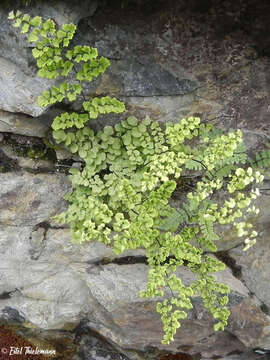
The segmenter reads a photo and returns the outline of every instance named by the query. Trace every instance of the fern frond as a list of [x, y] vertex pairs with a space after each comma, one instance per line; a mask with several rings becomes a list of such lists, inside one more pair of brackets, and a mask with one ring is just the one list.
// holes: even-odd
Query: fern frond
[[190, 170], [194, 170], [198, 171], [204, 169], [203, 164], [201, 162], [191, 159], [185, 162], [185, 167]]
[[270, 167], [270, 148], [269, 150], [265, 150], [261, 152], [256, 154], [255, 159], [251, 159], [250, 161], [250, 165], [255, 168], [259, 168], [261, 169]]
[[201, 217], [198, 222], [200, 227], [203, 237], [200, 237], [200, 243], [205, 246], [207, 250], [212, 251], [216, 251], [217, 249], [216, 244], [215, 246], [214, 241], [216, 241], [220, 238], [218, 236], [214, 231], [214, 226], [212, 221], [208, 221]]
[[97, 118], [99, 114], [114, 113], [120, 113], [124, 111], [125, 111], [125, 105], [120, 101], [115, 98], [112, 98], [108, 96], [104, 97], [100, 98], [96, 97], [90, 101], [87, 101], [83, 102], [83, 109], [89, 113], [89, 117], [93, 119]]
[[180, 224], [184, 223], [188, 221], [188, 216], [187, 212], [182, 209], [173, 209], [171, 214], [166, 218], [162, 220], [161, 221], [159, 227], [161, 230], [165, 231], [176, 232], [180, 225]]

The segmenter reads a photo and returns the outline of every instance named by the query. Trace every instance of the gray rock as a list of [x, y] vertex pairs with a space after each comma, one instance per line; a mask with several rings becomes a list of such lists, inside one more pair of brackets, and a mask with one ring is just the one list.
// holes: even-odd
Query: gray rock
[[70, 264], [76, 266], [82, 264], [87, 268], [99, 261], [105, 258], [114, 258], [113, 253], [111, 249], [103, 244], [98, 242], [88, 242], [81, 244], [75, 244], [71, 242], [71, 235], [69, 229], [48, 229], [46, 236], [46, 245], [40, 256], [40, 261], [52, 261], [56, 263]]
[[85, 2], [75, 2], [71, 0], [61, 0], [56, 2], [52, 0], [49, 0], [45, 3], [40, 2], [30, 7], [29, 11], [32, 15], [41, 14], [45, 19], [50, 18], [52, 19], [60, 26], [67, 23], [72, 23], [77, 25], [81, 19], [92, 16], [95, 12], [97, 8], [98, 4], [96, 0], [92, 0]]
[[180, 95], [172, 96], [174, 95], [166, 96], [140, 97], [130, 97], [124, 98], [126, 103], [129, 110], [129, 114], [141, 118], [148, 116], [152, 119], [166, 124], [166, 122], [177, 122], [188, 115], [193, 102], [194, 102], [195, 94], [191, 92], [190, 94]]
[[232, 333], [248, 348], [254, 348], [258, 346], [264, 348], [270, 348], [270, 317], [265, 314], [261, 310], [259, 306], [260, 304], [256, 298], [245, 298], [242, 302], [231, 309], [231, 314], [230, 319], [227, 330]]
[[81, 244], [77, 244], [72, 242], [71, 232], [69, 228], [57, 228], [58, 224], [54, 224], [53, 228], [49, 228], [46, 232], [46, 238], [45, 245], [39, 257], [40, 261], [52, 261], [56, 263], [77, 265], [84, 264], [89, 272], [92, 267], [95, 268], [99, 263], [103, 262], [110, 263], [116, 258], [135, 257], [141, 257], [146, 253], [142, 250], [130, 250], [124, 252], [118, 256], [114, 254], [111, 247], [106, 246], [102, 243], [93, 241], [91, 242], [85, 242]]
[[69, 181], [65, 175], [61, 174], [39, 174], [35, 175], [26, 173], [6, 173], [1, 175], [0, 180], [0, 224], [7, 226], [9, 225], [16, 226], [36, 225], [44, 221], [48, 221], [50, 217], [57, 214], [64, 208], [65, 204], [63, 197], [70, 187]]
[[46, 110], [41, 108], [37, 104], [37, 98], [42, 92], [52, 84], [47, 80], [36, 77], [32, 78], [24, 73], [24, 72], [13, 63], [3, 58], [0, 58], [1, 75], [0, 80], [0, 89], [5, 89], [0, 92], [0, 108], [5, 111], [22, 113], [34, 116], [39, 116]]
[[46, 245], [47, 233], [47, 229], [44, 225], [44, 227], [39, 227], [35, 229], [31, 232], [30, 238], [30, 242], [31, 246], [28, 252], [31, 256], [31, 259], [34, 260], [38, 260], [40, 256]]
[[[123, 332], [124, 336], [104, 326], [89, 318], [89, 326], [105, 336], [113, 339], [123, 348], [143, 349], [149, 345], [162, 349], [160, 342], [162, 335], [159, 316], [155, 311], [156, 300], [148, 301], [139, 298], [137, 294], [145, 286], [147, 275], [147, 269], [145, 265], [136, 265], [136, 269], [131, 265], [117, 267], [114, 265], [108, 265], [98, 269], [93, 269], [90, 274], [91, 292], [109, 313], [113, 320]], [[191, 354], [199, 353], [223, 355], [237, 349], [244, 349], [240, 342], [234, 338], [233, 333], [214, 333], [212, 327], [212, 322], [211, 317], [203, 307], [199, 299], [195, 298], [193, 302], [195, 308], [188, 313], [188, 318], [182, 322], [182, 325], [177, 334], [175, 340], [167, 349], [171, 351], [176, 351], [189, 344]], [[238, 302], [231, 303], [232, 308], [242, 303], [245, 298], [248, 290], [244, 289], [242, 294], [243, 285], [236, 281], [236, 291], [233, 291], [234, 296], [238, 296]], [[191, 274], [185, 269], [179, 271], [181, 278], [185, 284], [189, 283]], [[224, 274], [224, 278], [230, 285], [230, 280], [229, 269]], [[241, 329], [245, 332], [247, 329]]]
[[80, 340], [80, 349], [79, 356], [76, 356], [74, 360], [90, 360], [88, 359], [97, 360], [129, 360], [129, 358], [123, 354], [119, 353], [112, 347], [105, 343], [100, 339], [87, 335], [82, 335], [81, 339]]
[[[143, 351], [148, 345], [163, 349], [160, 343], [162, 336], [160, 319], [155, 309], [157, 299], [141, 299], [138, 292], [146, 287], [148, 272], [148, 266], [139, 263], [124, 265], [113, 263], [114, 257], [110, 249], [101, 244], [91, 243], [77, 245], [70, 243], [70, 231], [64, 228], [57, 229], [49, 228], [48, 218], [65, 207], [61, 197], [69, 185], [64, 175], [38, 175], [9, 173], [1, 175], [1, 220], [2, 226], [0, 240], [0, 309], [0, 318], [5, 318], [5, 312], [8, 307], [19, 313], [21, 317], [35, 326], [44, 329], [64, 328], [68, 325], [74, 327], [84, 318], [88, 318], [88, 327], [114, 342], [124, 349], [134, 349]], [[228, 284], [232, 289], [229, 305], [232, 313], [227, 331], [223, 333], [213, 333], [213, 319], [203, 306], [200, 298], [194, 298], [194, 307], [183, 322], [174, 342], [169, 346], [170, 351], [176, 351], [189, 344], [191, 355], [199, 352], [204, 356], [223, 356], [233, 351], [246, 349], [242, 344], [249, 348], [256, 345], [268, 346], [270, 337], [270, 320], [260, 309], [260, 304], [250, 299], [248, 289], [227, 270], [216, 274], [217, 279]], [[188, 269], [180, 269], [179, 273], [184, 284], [188, 284], [195, 279]], [[250, 318], [247, 314], [254, 314]], [[256, 323], [255, 330], [252, 324]]]
[[6, 306], [2, 311], [2, 313], [0, 317], [1, 322], [6, 322], [9, 324], [14, 322], [14, 323], [18, 324], [23, 323], [25, 322], [25, 318], [21, 315], [19, 311], [9, 306]]
[[56, 150], [56, 154], [57, 160], [62, 160], [71, 159], [73, 156], [73, 154], [66, 149], [63, 148], [63, 149]]
[[0, 132], [8, 132], [22, 135], [40, 137], [44, 137], [49, 128], [53, 118], [58, 114], [54, 111], [49, 111], [37, 118], [32, 117], [24, 114], [14, 113], [0, 110]]
[[[55, 282], [54, 274], [50, 279], [43, 278], [42, 283], [38, 286], [33, 285], [23, 290], [16, 296], [14, 296], [7, 300], [1, 300], [0, 307], [0, 313], [4, 311], [5, 307], [9, 306], [19, 311], [26, 320], [31, 322], [35, 326], [44, 329], [55, 329], [65, 327], [67, 323], [71, 323], [73, 328], [78, 324], [81, 318], [81, 312], [90, 312], [93, 307], [88, 289], [84, 287], [80, 280], [64, 270], [58, 275], [63, 280], [62, 284], [70, 284], [70, 290], [61, 286], [57, 289], [59, 283]], [[74, 290], [78, 295], [76, 300], [75, 296], [70, 296], [69, 291], [73, 294]], [[51, 297], [49, 295], [51, 291]]]
[[111, 66], [97, 84], [95, 89], [86, 89], [89, 94], [94, 90], [95, 94], [99, 95], [108, 94], [118, 97], [126, 104], [127, 112], [123, 113], [118, 116], [101, 116], [93, 122], [93, 128], [98, 129], [104, 127], [104, 123], [112, 125], [129, 116], [133, 115], [139, 118], [143, 118], [148, 115], [151, 119], [163, 122], [170, 121], [177, 121], [189, 114], [191, 106], [195, 99], [197, 83], [189, 78], [189, 74], [185, 72], [181, 73], [181, 77], [177, 76], [158, 63], [141, 62], [140, 60], [126, 59], [125, 60], [111, 61]]
[[232, 355], [231, 355], [220, 358], [220, 360], [267, 360], [269, 359], [269, 355], [259, 355], [252, 351], [248, 351], [250, 352], [243, 352], [242, 354], [236, 355], [238, 354]]
[[39, 159], [35, 159], [27, 157], [19, 156], [14, 149], [10, 145], [6, 144], [2, 146], [1, 145], [1, 149], [7, 157], [16, 161], [18, 166], [21, 168], [30, 170], [43, 171], [50, 171], [54, 169], [54, 164], [53, 162], [49, 160]]
[[64, 326], [66, 322], [72, 321], [76, 324], [80, 319], [79, 313], [84, 310], [90, 311], [90, 293], [88, 288], [78, 272], [78, 274], [65, 264], [61, 264], [61, 261], [57, 262], [51, 261], [37, 261], [40, 256], [39, 248], [44, 245], [45, 232], [42, 228], [36, 229], [29, 227], [6, 227], [1, 229], [0, 246], [0, 294], [6, 293], [10, 293], [10, 298], [0, 300], [0, 305], [3, 315], [7, 306], [20, 312], [24, 317], [35, 325], [42, 328], [51, 328]]
[[[80, 246], [74, 245], [69, 242], [70, 237], [68, 229], [50, 229], [46, 232], [43, 228], [33, 228], [29, 226], [18, 232], [18, 227], [4, 228], [0, 237], [1, 265], [0, 273], [5, 275], [1, 279], [1, 293], [10, 293], [10, 298], [0, 300], [0, 311], [4, 317], [3, 311], [8, 306], [21, 314], [28, 321], [37, 327], [45, 329], [53, 329], [65, 327], [67, 323], [75, 325], [84, 317], [88, 317], [88, 327], [98, 332], [123, 348], [141, 350], [150, 345], [162, 349], [160, 342], [162, 334], [159, 316], [155, 311], [156, 300], [139, 298], [138, 292], [146, 286], [148, 268], [145, 264], [123, 265], [110, 264], [106, 265], [99, 265], [97, 261], [106, 255], [111, 255], [111, 250], [100, 244], [84, 244]], [[215, 344], [219, 345], [215, 352], [221, 355], [242, 347], [241, 343], [228, 333], [214, 334], [212, 328], [212, 321], [199, 300], [194, 298], [194, 308], [183, 323], [175, 342], [171, 344], [170, 350], [176, 351], [180, 347], [190, 343], [193, 354], [199, 351], [214, 354], [209, 349]], [[233, 278], [232, 273], [228, 269], [223, 273], [217, 274], [218, 280], [227, 282], [232, 288], [232, 299], [230, 303], [232, 308], [240, 306], [247, 297], [247, 290], [241, 282]], [[194, 278], [190, 272], [184, 269], [179, 272], [184, 283], [188, 284]], [[239, 325], [231, 331], [246, 331], [245, 327], [240, 330]]]
[[132, 59], [127, 59], [125, 60], [113, 61], [106, 75], [110, 77], [113, 84], [119, 88], [119, 96], [142, 96], [146, 97], [151, 96], [171, 96], [188, 94], [194, 92], [197, 84], [189, 79], [184, 77], [179, 79], [160, 65], [154, 62], [143, 62]]
[[[148, 268], [145, 264], [124, 265], [110, 264], [101, 266], [98, 262], [106, 256], [112, 257], [111, 250], [101, 244], [91, 243], [76, 245], [70, 243], [70, 234], [68, 229], [47, 229], [43, 226], [38, 227], [28, 226], [12, 226], [2, 227], [0, 237], [0, 286], [0, 294], [9, 294], [9, 298], [0, 298], [0, 310], [3, 316], [7, 306], [17, 311], [28, 321], [39, 328], [52, 329], [63, 327], [68, 323], [74, 326], [84, 317], [88, 317], [88, 324], [90, 328], [95, 330], [124, 348], [143, 349], [149, 345], [161, 348], [160, 342], [162, 334], [159, 317], [155, 310], [155, 300], [139, 298], [138, 293], [146, 286]], [[226, 333], [213, 335], [211, 316], [203, 308], [200, 300], [194, 299], [194, 308], [189, 314], [170, 349], [175, 350], [180, 346], [184, 346], [191, 341], [192, 352], [205, 351], [215, 343], [219, 344], [219, 354], [223, 354], [238, 348], [241, 344]], [[232, 289], [231, 308], [238, 307], [247, 298], [247, 290], [241, 282], [233, 277], [229, 269], [217, 275], [218, 280], [228, 283]], [[184, 269], [179, 271], [184, 283], [187, 284], [194, 279], [190, 272]], [[237, 331], [247, 331], [238, 327], [233, 328], [233, 334]]]
[[38, 172], [42, 171], [43, 172], [47, 171], [48, 172], [54, 170], [54, 164], [52, 161], [39, 159], [24, 158], [20, 158], [19, 160], [18, 158], [18, 166], [19, 166], [24, 169], [29, 170], [33, 170]]
[[269, 267], [270, 257], [270, 246], [269, 242], [270, 228], [265, 228], [258, 239], [256, 244], [252, 248], [245, 252], [242, 251], [242, 247], [235, 248], [229, 251], [229, 255], [235, 260], [236, 265], [241, 267], [241, 278], [250, 291], [256, 295], [256, 297], [270, 309], [270, 292], [269, 285], [270, 271]]
[[31, 226], [18, 226], [20, 227], [12, 226], [0, 226], [0, 255], [2, 260], [14, 259], [14, 262], [28, 259], [29, 253], [31, 246], [30, 240], [33, 229]]

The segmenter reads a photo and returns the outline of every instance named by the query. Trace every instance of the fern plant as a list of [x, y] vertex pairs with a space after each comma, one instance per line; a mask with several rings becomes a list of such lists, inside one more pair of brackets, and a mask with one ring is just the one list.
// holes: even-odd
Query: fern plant
[[254, 168], [260, 169], [262, 170], [270, 167], [270, 144], [268, 144], [268, 149], [262, 151], [256, 154], [255, 159], [250, 159], [250, 165]]
[[[28, 38], [28, 42], [36, 44], [32, 50], [33, 56], [36, 60], [39, 76], [44, 78], [51, 79], [62, 78], [63, 82], [58, 86], [53, 86], [48, 90], [44, 91], [38, 99], [38, 105], [45, 107], [62, 101], [66, 99], [71, 102], [76, 100], [80, 95], [85, 98], [83, 94], [83, 83], [92, 81], [95, 78], [104, 73], [110, 64], [109, 60], [104, 57], [98, 57], [97, 49], [86, 46], [76, 46], [72, 49], [67, 49], [75, 33], [77, 27], [73, 24], [64, 24], [61, 28], [57, 29], [54, 21], [50, 19], [43, 21], [41, 17], [37, 16], [32, 18], [27, 14], [23, 14], [18, 10], [15, 15], [13, 11], [9, 15], [9, 19], [13, 21], [13, 26], [21, 29], [22, 34], [29, 33]], [[90, 101], [85, 99], [78, 123], [85, 123], [91, 118], [95, 118], [101, 113], [108, 113], [112, 112], [119, 113], [125, 110], [124, 104], [116, 99], [107, 96], [102, 98], [95, 98]], [[64, 81], [68, 76], [72, 76], [72, 80]], [[75, 115], [70, 115], [71, 123]], [[68, 115], [64, 118], [67, 120]]]
[[[251, 213], [259, 213], [253, 202], [259, 194], [258, 185], [263, 179], [261, 173], [248, 166], [241, 131], [230, 131], [226, 134], [210, 125], [201, 123], [199, 118], [190, 117], [164, 127], [148, 118], [139, 121], [133, 116], [114, 126], [105, 126], [103, 130], [95, 132], [87, 126], [88, 121], [104, 113], [124, 111], [124, 104], [112, 97], [83, 99], [81, 112], [66, 112], [55, 118], [52, 124], [53, 136], [57, 143], [65, 145], [71, 152], [80, 156], [84, 163], [83, 169], [74, 168], [69, 171], [73, 190], [64, 197], [69, 203], [68, 210], [55, 217], [58, 222], [70, 224], [74, 242], [80, 243], [96, 240], [112, 246], [116, 255], [130, 249], [145, 249], [149, 267], [149, 279], [145, 290], [141, 292], [140, 296], [157, 298], [157, 312], [161, 314], [164, 332], [163, 343], [168, 344], [173, 340], [182, 319], [186, 318], [188, 310], [192, 308], [192, 297], [199, 296], [216, 321], [214, 330], [224, 330], [230, 313], [227, 307], [229, 289], [226, 285], [217, 282], [213, 274], [225, 268], [225, 264], [208, 254], [217, 250], [216, 242], [219, 238], [216, 225], [230, 224], [234, 226], [238, 236], [243, 238], [246, 251], [255, 241], [257, 233], [247, 221]], [[73, 24], [63, 25], [58, 31], [52, 20], [42, 21], [41, 17], [30, 17], [17, 12], [9, 15], [15, 27], [20, 27], [22, 33], [30, 32], [28, 40], [35, 43], [33, 54], [37, 61], [40, 76], [50, 79], [74, 74], [75, 80], [62, 83], [44, 92], [39, 98], [39, 105], [48, 106], [66, 98], [71, 102], [83, 93], [83, 81], [89, 81], [103, 73], [110, 64], [106, 58], [98, 58], [97, 50], [86, 46], [76, 46], [72, 49], [67, 48], [76, 28]], [[196, 276], [191, 284], [182, 284], [180, 270], [184, 265]], [[170, 199], [180, 187], [183, 200], [176, 206]], [[217, 193], [223, 193], [223, 200], [216, 200]], [[185, 179], [189, 179], [186, 192]]]
[[[242, 153], [243, 146], [241, 131], [231, 132], [226, 135], [217, 134], [211, 126], [202, 124], [198, 118], [188, 118], [162, 129], [158, 123], [147, 119], [139, 121], [132, 116], [113, 127], [105, 126], [103, 130], [96, 133], [89, 128], [77, 129], [71, 128], [67, 129], [66, 124], [59, 128], [59, 121], [53, 122], [54, 134], [57, 143], [63, 143], [72, 151], [78, 153], [85, 163], [83, 170], [71, 169], [72, 192], [65, 196], [70, 204], [68, 210], [56, 217], [58, 223], [70, 223], [74, 241], [79, 243], [95, 240], [113, 246], [115, 254], [119, 254], [126, 250], [141, 248], [145, 249], [149, 266], [149, 279], [146, 290], [140, 294], [144, 297], [161, 297], [156, 310], [161, 314], [164, 330], [163, 342], [167, 344], [172, 340], [180, 324], [180, 320], [186, 317], [186, 311], [192, 308], [191, 297], [197, 295], [201, 296], [205, 306], [213, 315], [217, 322], [214, 326], [215, 330], [224, 329], [229, 315], [226, 305], [228, 301], [228, 287], [217, 282], [212, 274], [225, 268], [224, 264], [206, 253], [218, 250], [215, 243], [219, 238], [215, 228], [219, 224], [233, 224], [238, 236], [245, 237], [246, 251], [255, 241], [257, 233], [246, 220], [251, 213], [257, 213], [258, 209], [251, 203], [259, 194], [258, 185], [263, 179], [262, 175], [251, 168], [239, 167], [239, 161], [244, 165], [246, 158]], [[170, 199], [182, 174], [196, 170], [198, 180], [185, 195], [185, 201], [178, 207], [173, 207], [170, 203]], [[187, 286], [182, 283], [177, 270], [182, 266], [188, 267], [197, 277], [193, 283]], [[224, 200], [219, 204], [214, 195], [219, 191], [224, 191]], [[170, 290], [169, 297], [163, 298], [166, 294], [165, 288]]]

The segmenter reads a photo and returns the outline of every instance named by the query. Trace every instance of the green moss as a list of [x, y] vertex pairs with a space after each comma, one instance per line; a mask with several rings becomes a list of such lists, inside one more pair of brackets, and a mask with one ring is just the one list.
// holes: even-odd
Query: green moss
[[44, 144], [42, 140], [38, 138], [29, 137], [20, 135], [20, 136], [13, 135], [5, 138], [5, 143], [11, 146], [14, 152], [20, 157], [35, 159], [48, 160], [55, 162], [56, 160], [56, 155], [54, 150]]
[[28, 149], [26, 153], [27, 157], [34, 159], [40, 159], [44, 158], [44, 157], [46, 153], [46, 149], [40, 149], [39, 147], [35, 147], [35, 146]]

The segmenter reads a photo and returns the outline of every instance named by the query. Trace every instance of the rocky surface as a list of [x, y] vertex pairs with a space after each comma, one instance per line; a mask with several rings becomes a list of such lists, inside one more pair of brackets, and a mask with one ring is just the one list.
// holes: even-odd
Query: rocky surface
[[[0, 6], [0, 43], [2, 51], [0, 58], [0, 163], [0, 186], [0, 318], [1, 322], [26, 338], [34, 345], [53, 347], [64, 360], [124, 360], [128, 359], [195, 360], [266, 360], [270, 355], [255, 353], [253, 349], [270, 349], [269, 233], [269, 197], [263, 196], [259, 203], [262, 212], [257, 219], [251, 219], [259, 229], [259, 241], [249, 252], [243, 252], [241, 241], [236, 240], [229, 229], [224, 229], [217, 254], [229, 267], [217, 277], [231, 287], [230, 304], [231, 316], [225, 332], [215, 333], [212, 328], [213, 320], [203, 307], [199, 299], [194, 298], [194, 307], [180, 329], [174, 343], [167, 347], [160, 344], [162, 334], [160, 320], [155, 311], [155, 301], [138, 298], [138, 292], [145, 287], [147, 279], [146, 259], [141, 251], [122, 254], [118, 260], [110, 249], [99, 243], [72, 245], [69, 229], [54, 223], [52, 217], [66, 207], [63, 196], [71, 187], [65, 173], [59, 173], [56, 161], [69, 158], [70, 154], [60, 149], [52, 150], [50, 159], [25, 157], [26, 153], [18, 153], [18, 147], [31, 152], [35, 146], [47, 153], [37, 138], [47, 139], [50, 123], [64, 105], [41, 110], [36, 104], [37, 96], [53, 82], [35, 77], [36, 68], [31, 55], [31, 46], [10, 25], [6, 16], [14, 7], [46, 18], [51, 17], [60, 25], [67, 22], [77, 23], [79, 29], [72, 44], [89, 44], [98, 48], [100, 54], [110, 58], [111, 66], [104, 76], [85, 87], [86, 94], [117, 96], [127, 104], [127, 112], [118, 117], [108, 116], [99, 119], [91, 125], [97, 130], [107, 124], [113, 124], [130, 114], [142, 117], [147, 115], [162, 122], [175, 121], [180, 117], [194, 115], [225, 128], [242, 128], [249, 151], [253, 153], [262, 148], [269, 139], [269, 102], [270, 80], [268, 1], [247, 0], [227, 1], [127, 1], [123, 7], [117, 2], [46, 0], [25, 8], [18, 2], [3, 1]], [[183, 268], [180, 275], [185, 283], [191, 281], [191, 274]], [[66, 169], [73, 163], [61, 164]]]
[[[43, 171], [44, 172], [48, 172], [54, 170], [54, 163], [51, 161], [37, 158], [43, 153], [40, 153], [36, 154], [36, 158], [34, 157], [35, 153], [33, 151], [33, 158], [29, 157], [28, 158], [22, 155], [23, 154], [18, 154], [12, 147], [11, 145], [2, 145], [1, 149], [6, 157], [15, 161], [16, 161], [18, 167], [28, 170], [38, 171], [39, 172]], [[31, 154], [31, 150], [29, 150], [29, 154]]]
[[26, 226], [34, 226], [48, 220], [51, 216], [55, 215], [62, 210], [64, 203], [63, 196], [69, 190], [70, 185], [66, 176], [59, 174], [58, 175], [42, 174], [33, 175], [26, 173], [6, 173], [1, 175], [1, 195], [0, 210], [1, 208], [0, 223], [1, 226], [11, 226], [15, 227]]
[[[17, 174], [8, 173], [1, 176], [2, 186], [1, 196], [3, 207], [1, 213], [0, 255], [1, 259], [0, 319], [10, 322], [16, 321], [25, 324], [30, 323], [32, 327], [48, 330], [57, 329], [73, 330], [84, 319], [87, 327], [116, 344], [132, 358], [136, 358], [134, 354], [129, 354], [128, 349], [144, 351], [150, 346], [168, 351], [168, 347], [161, 346], [160, 342], [162, 334], [160, 320], [155, 311], [155, 301], [140, 299], [137, 294], [145, 287], [147, 279], [147, 267], [142, 253], [123, 254], [122, 261], [116, 261], [111, 250], [98, 242], [80, 245], [72, 244], [69, 229], [58, 228], [53, 223], [49, 224], [50, 217], [63, 208], [62, 194], [57, 185], [68, 188], [64, 174], [51, 175]], [[248, 288], [228, 270], [217, 275], [219, 281], [227, 283], [231, 287], [230, 308], [232, 313], [227, 330], [223, 333], [214, 333], [212, 327], [213, 321], [202, 305], [199, 299], [194, 298], [194, 308], [183, 323], [174, 343], [169, 348], [171, 352], [189, 348], [188, 353], [195, 355], [199, 353], [206, 358], [225, 355], [234, 351], [242, 351], [257, 346], [268, 347], [270, 340], [270, 318], [263, 313], [257, 300], [251, 298]], [[186, 285], [193, 276], [184, 268], [181, 272], [181, 277]], [[12, 197], [17, 216], [13, 215], [7, 203]], [[53, 180], [54, 188], [48, 188]], [[15, 180], [20, 186], [14, 187]], [[21, 215], [19, 209], [24, 209]], [[249, 319], [246, 314], [252, 314]]]
[[[80, 30], [76, 40], [81, 43], [90, 43], [96, 46], [101, 54], [113, 59], [114, 63], [122, 63], [126, 58], [139, 61], [142, 67], [149, 62], [154, 70], [157, 63], [173, 77], [181, 81], [190, 81], [194, 85], [190, 92], [193, 97], [190, 106], [183, 109], [182, 98], [188, 93], [175, 93], [175, 86], [170, 87], [170, 96], [177, 96], [174, 100], [174, 109], [171, 113], [171, 120], [190, 114], [197, 114], [206, 119], [216, 120], [220, 124], [230, 127], [237, 126], [249, 130], [254, 130], [254, 118], [257, 118], [256, 129], [267, 130], [269, 84], [268, 80], [269, 68], [269, 59], [260, 52], [256, 51], [258, 47], [253, 35], [253, 31], [262, 34], [268, 31], [267, 25], [258, 21], [254, 24], [252, 10], [257, 12], [260, 17], [266, 10], [262, 1], [240, 1], [223, 3], [199, 2], [194, 7], [186, 1], [170, 1], [162, 6], [163, 2], [159, 1], [154, 5], [153, 3], [140, 7], [130, 6], [125, 10], [109, 7], [97, 11], [94, 17], [82, 20], [79, 25]], [[149, 115], [163, 120], [167, 103], [161, 103], [152, 109], [151, 103], [143, 109], [136, 103], [137, 99], [130, 99], [131, 93], [127, 92], [122, 96], [139, 115], [142, 109], [148, 111]], [[117, 74], [112, 86], [112, 75], [104, 78], [102, 84], [102, 89], [121, 92], [119, 88], [123, 82], [123, 74]], [[144, 96], [151, 96], [152, 88], [146, 95], [146, 90], [155, 85], [154, 78], [148, 74], [137, 89], [137, 96], [144, 85]], [[136, 81], [136, 74], [129, 76]]]
[[40, 137], [44, 137], [50, 126], [53, 117], [57, 116], [57, 111], [49, 111], [45, 114], [37, 118], [34, 118], [28, 115], [23, 114], [19, 113], [14, 113], [0, 110], [0, 132], [8, 132], [22, 135]]

